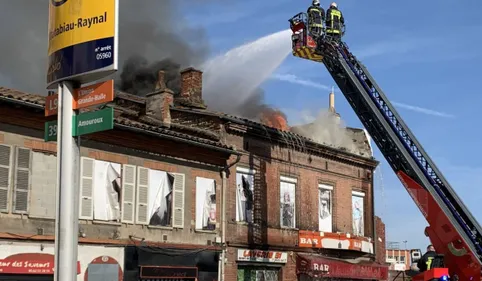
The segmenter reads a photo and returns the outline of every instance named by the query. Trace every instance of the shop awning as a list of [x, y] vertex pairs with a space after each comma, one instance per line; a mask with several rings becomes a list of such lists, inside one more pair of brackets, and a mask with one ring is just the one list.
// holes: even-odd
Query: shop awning
[[317, 255], [298, 254], [297, 259], [297, 274], [302, 274], [317, 278], [321, 277], [330, 278], [363, 279], [361, 280], [388, 280], [388, 266], [385, 266], [374, 263], [351, 263], [337, 259], [328, 258], [323, 256]]

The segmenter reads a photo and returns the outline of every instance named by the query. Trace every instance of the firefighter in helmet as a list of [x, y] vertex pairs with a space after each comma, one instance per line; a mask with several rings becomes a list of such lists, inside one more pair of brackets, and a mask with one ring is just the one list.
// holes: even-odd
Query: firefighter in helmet
[[342, 12], [338, 9], [337, 4], [336, 2], [332, 2], [326, 14], [326, 35], [337, 41], [340, 41], [342, 36], [344, 32], [344, 18]]
[[323, 24], [325, 20], [325, 10], [321, 7], [320, 6], [320, 1], [318, 0], [313, 0], [312, 4], [308, 9], [307, 13], [308, 15], [308, 23], [310, 34], [315, 40], [320, 37], [323, 33]]

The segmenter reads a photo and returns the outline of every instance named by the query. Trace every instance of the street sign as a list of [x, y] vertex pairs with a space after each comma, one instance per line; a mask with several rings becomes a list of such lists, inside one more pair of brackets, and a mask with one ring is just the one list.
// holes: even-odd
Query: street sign
[[73, 121], [72, 136], [79, 136], [92, 133], [113, 129], [114, 113], [113, 108], [107, 108], [105, 109], [81, 114], [73, 116]]
[[45, 121], [44, 129], [45, 127], [44, 134], [44, 141], [47, 142], [53, 141], [57, 141], [57, 120], [52, 121], [46, 122]]
[[54, 94], [46, 97], [45, 102], [45, 115], [46, 117], [54, 115], [56, 115], [58, 111], [58, 94]]
[[74, 90], [74, 94], [73, 109], [78, 109], [100, 104], [112, 101], [114, 97], [114, 81], [112, 80], [107, 81], [84, 87]]
[[48, 41], [48, 59], [47, 88], [54, 88], [58, 82], [69, 80], [83, 84], [100, 79], [116, 71], [118, 66], [118, 38], [117, 34], [118, 18], [118, 0], [73, 1], [63, 0], [49, 0]]

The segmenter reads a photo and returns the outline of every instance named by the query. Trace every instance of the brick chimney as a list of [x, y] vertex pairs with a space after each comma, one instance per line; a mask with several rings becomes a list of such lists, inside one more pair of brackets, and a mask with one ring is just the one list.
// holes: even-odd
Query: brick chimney
[[181, 90], [180, 95], [178, 99], [181, 104], [185, 106], [205, 109], [206, 107], [202, 98], [202, 71], [190, 67], [181, 71]]
[[146, 115], [154, 118], [160, 121], [165, 125], [170, 126], [171, 122], [170, 107], [173, 103], [174, 97], [173, 99], [174, 94], [172, 90], [168, 89], [165, 83], [165, 71], [159, 71], [158, 76], [158, 80], [154, 92], [150, 93], [146, 95]]

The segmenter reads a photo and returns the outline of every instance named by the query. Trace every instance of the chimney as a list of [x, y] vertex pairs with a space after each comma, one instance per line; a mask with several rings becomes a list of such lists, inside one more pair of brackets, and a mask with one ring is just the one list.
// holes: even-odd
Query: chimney
[[202, 71], [190, 67], [181, 71], [181, 89], [180, 96], [179, 100], [183, 105], [191, 107], [201, 108], [205, 109], [206, 107], [202, 98]]
[[146, 95], [146, 115], [154, 118], [160, 121], [169, 127], [171, 125], [170, 107], [173, 103], [173, 91], [167, 88], [165, 82], [164, 71], [159, 71], [158, 76], [158, 80], [154, 92], [150, 93]]
[[329, 111], [333, 113], [337, 112], [335, 110], [335, 102], [334, 87], [332, 87], [332, 90], [329, 95]]

